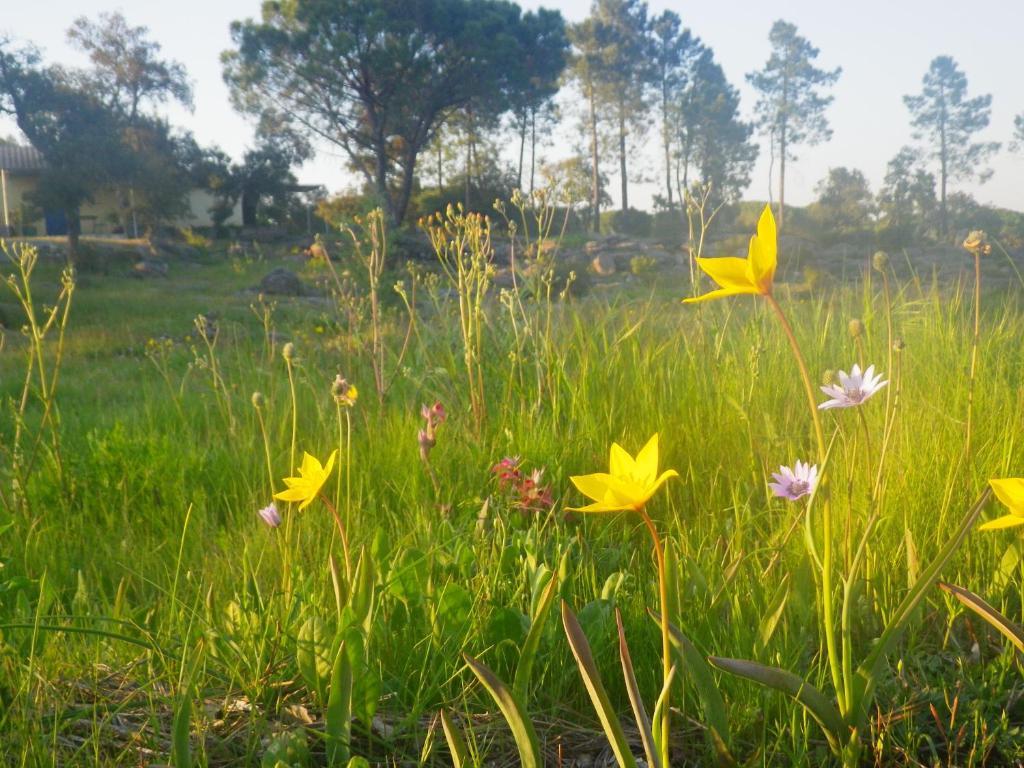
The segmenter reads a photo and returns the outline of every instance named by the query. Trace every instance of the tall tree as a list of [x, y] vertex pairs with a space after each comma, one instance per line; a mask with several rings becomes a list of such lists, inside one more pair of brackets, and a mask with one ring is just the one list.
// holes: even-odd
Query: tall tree
[[740, 119], [740, 100], [738, 91], [730, 85], [709, 48], [701, 46], [689, 72], [687, 84], [680, 95], [675, 130], [678, 147], [675, 154], [677, 183], [681, 197], [689, 187], [691, 169], [702, 184], [710, 183], [716, 200], [733, 200], [738, 198], [749, 183], [751, 170], [758, 154], [758, 146], [751, 141], [754, 126]]
[[875, 211], [875, 201], [866, 178], [860, 170], [843, 167], [830, 168], [827, 175], [816, 187], [818, 198], [815, 204], [815, 212], [823, 223], [835, 233], [842, 234], [862, 232], [868, 229]]
[[603, 59], [603, 32], [594, 17], [589, 17], [569, 28], [569, 35], [573, 46], [572, 63], [572, 74], [582, 92], [587, 106], [586, 121], [586, 130], [588, 137], [590, 161], [590, 220], [592, 230], [596, 232], [600, 226], [600, 212], [604, 194], [603, 179], [600, 169], [599, 160], [597, 89], [602, 75]]
[[527, 135], [530, 135], [530, 187], [532, 191], [536, 160], [537, 122], [539, 116], [551, 108], [553, 99], [559, 89], [559, 81], [568, 62], [569, 44], [565, 22], [560, 12], [541, 8], [537, 11], [525, 13], [517, 30], [519, 51], [514, 61], [514, 68], [509, 85], [509, 98], [520, 138], [517, 180], [518, 187], [523, 188], [524, 157]]
[[992, 173], [982, 168], [987, 158], [1000, 147], [997, 142], [973, 142], [972, 136], [989, 125], [992, 95], [983, 95], [972, 98], [967, 98], [967, 78], [951, 56], [939, 56], [932, 61], [923, 79], [921, 94], [904, 96], [904, 102], [911, 113], [915, 137], [930, 142], [930, 154], [939, 164], [939, 202], [940, 234], [945, 235], [948, 230], [947, 187], [949, 180], [979, 177], [984, 182]]
[[813, 145], [829, 139], [832, 133], [824, 112], [834, 97], [823, 94], [823, 89], [830, 87], [837, 81], [841, 73], [841, 68], [829, 71], [813, 66], [820, 52], [798, 33], [796, 25], [780, 20], [774, 23], [769, 35], [772, 52], [763, 69], [747, 75], [747, 79], [760, 94], [757, 110], [763, 132], [769, 136], [774, 150], [777, 146], [780, 163], [778, 213], [777, 218], [780, 229], [784, 222], [786, 159], [796, 160], [791, 149], [801, 144]]
[[631, 129], [641, 128], [647, 112], [646, 95], [654, 74], [651, 64], [651, 48], [648, 33], [648, 8], [645, 0], [594, 0], [590, 13], [596, 22], [601, 43], [602, 66], [598, 69], [598, 94], [615, 120], [620, 176], [620, 206], [623, 211], [628, 210], [628, 151], [627, 142]]
[[123, 15], [118, 13], [101, 13], [96, 21], [78, 17], [66, 33], [70, 43], [88, 55], [92, 67], [76, 74], [80, 87], [91, 94], [122, 121], [123, 138], [135, 155], [134, 171], [119, 190], [124, 208], [129, 214], [126, 229], [138, 236], [139, 210], [151, 221], [182, 207], [188, 172], [182, 162], [186, 139], [181, 136], [173, 136], [169, 126], [157, 117], [155, 110], [161, 104], [172, 101], [187, 107], [192, 107], [192, 90], [183, 64], [162, 57], [160, 44], [150, 39], [148, 27], [131, 26]]
[[130, 125], [134, 125], [147, 102], [152, 106], [173, 100], [190, 107], [192, 103], [192, 92], [184, 66], [176, 61], [162, 58], [160, 44], [148, 38], [149, 29], [143, 26], [132, 27], [120, 12], [100, 14], [96, 22], [84, 17], [77, 18], [67, 32], [68, 41], [88, 55], [93, 69], [84, 73], [97, 97], [112, 110], [123, 116]]
[[81, 89], [72, 75], [59, 68], [42, 66], [38, 52], [31, 48], [18, 48], [9, 40], [0, 38], [0, 111], [13, 116], [21, 132], [44, 157], [46, 164], [36, 192], [36, 203], [46, 210], [63, 211], [67, 221], [69, 260], [76, 261], [81, 230], [80, 208], [102, 187], [126, 178], [133, 160], [122, 138], [122, 125], [115, 114], [89, 92]]
[[688, 29], [683, 28], [680, 17], [672, 11], [666, 10], [651, 22], [651, 34], [654, 51], [655, 75], [655, 86], [660, 100], [661, 116], [661, 129], [665, 168], [665, 180], [668, 208], [673, 208], [673, 156], [674, 119], [679, 107], [680, 96], [687, 83], [687, 70], [702, 46]]
[[935, 177], [925, 168], [917, 151], [910, 147], [903, 147], [889, 163], [878, 200], [882, 230], [895, 244], [903, 244], [923, 234], [931, 225], [937, 204], [935, 191], [936, 183]]
[[1014, 131], [1012, 147], [1015, 151], [1024, 148], [1024, 113], [1021, 113], [1014, 118]]
[[516, 31], [520, 21], [520, 8], [505, 0], [298, 0], [284, 3], [267, 0], [262, 7], [262, 19], [232, 23], [234, 49], [223, 54], [225, 73], [237, 108], [255, 115], [274, 115], [311, 137], [343, 149], [353, 166], [366, 177], [394, 225], [404, 221], [413, 186], [417, 161], [440, 124], [479, 97], [505, 90], [506, 76], [518, 47]]

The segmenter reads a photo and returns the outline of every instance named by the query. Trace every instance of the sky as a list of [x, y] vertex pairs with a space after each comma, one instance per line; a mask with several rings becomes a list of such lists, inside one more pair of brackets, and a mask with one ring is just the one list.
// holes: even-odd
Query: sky
[[[935, 55], [952, 55], [968, 77], [969, 95], [993, 94], [991, 124], [978, 138], [1005, 145], [989, 166], [995, 171], [988, 183], [956, 182], [951, 188], [973, 193], [980, 201], [1019, 210], [1024, 209], [1024, 152], [1009, 152], [1014, 115], [1024, 113], [1024, 89], [1020, 85], [1019, 35], [1024, 13], [1018, 0], [864, 0], [840, 3], [833, 0], [776, 0], [772, 3], [722, 0], [691, 2], [648, 0], [652, 15], [671, 8], [713, 51], [731, 83], [740, 89], [742, 114], [750, 119], [756, 98], [744, 75], [761, 67], [769, 56], [768, 32], [775, 19], [789, 20], [821, 52], [817, 64], [826, 69], [840, 67], [844, 70], [832, 93], [835, 98], [827, 114], [834, 132], [831, 141], [815, 147], [797, 148], [797, 160], [787, 166], [787, 202], [804, 205], [815, 198], [815, 187], [831, 167], [844, 166], [862, 169], [876, 192], [882, 181], [887, 161], [913, 139], [903, 95], [919, 92], [923, 75]], [[19, 3], [16, 18], [0, 13], [0, 30], [41, 47], [47, 60], [70, 65], [85, 64], [83, 56], [66, 43], [65, 31], [75, 17], [119, 9], [131, 24], [148, 26], [166, 55], [184, 64], [194, 85], [194, 111], [171, 107], [166, 113], [173, 123], [192, 130], [201, 143], [216, 144], [237, 159], [253, 142], [252, 122], [233, 111], [221, 75], [220, 52], [230, 47], [229, 24], [234, 20], [259, 15], [260, 0], [139, 0], [119, 3], [114, 0], [48, 0], [44, 3]], [[322, 184], [331, 192], [353, 187], [357, 180], [344, 170], [344, 159], [337, 149], [323, 148], [298, 173], [301, 182]], [[644, 209], [659, 190], [658, 136], [652, 129], [634, 163], [638, 175], [650, 180], [630, 184], [630, 203]], [[559, 9], [570, 22], [586, 17], [591, 0], [520, 0], [523, 8], [550, 7]], [[745, 197], [766, 200], [769, 192], [769, 161], [766, 141], [761, 137], [762, 150]], [[569, 123], [542, 152], [546, 160], [562, 159], [577, 136]], [[606, 157], [613, 199], [619, 190], [616, 157]], [[14, 125], [0, 118], [0, 134], [15, 133]]]

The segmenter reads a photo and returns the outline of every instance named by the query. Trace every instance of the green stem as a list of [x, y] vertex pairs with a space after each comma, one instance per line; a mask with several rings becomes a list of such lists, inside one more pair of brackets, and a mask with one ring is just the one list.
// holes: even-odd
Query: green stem
[[[658, 569], [661, 616], [663, 679], [666, 684], [672, 674], [670, 624], [671, 620], [665, 559], [663, 547], [654, 523], [643, 507], [637, 510], [641, 516], [651, 536], [654, 546]], [[662, 765], [667, 766], [671, 765], [669, 758], [671, 711], [669, 703], [669, 689], [663, 690], [662, 717], [660, 732], [660, 754]]]
[[980, 334], [980, 303], [981, 299], [980, 292], [981, 282], [980, 259], [980, 251], [975, 251], [974, 322], [968, 390], [968, 401], [965, 446], [965, 454], [969, 461], [971, 452], [975, 382]]
[[785, 333], [798, 366], [814, 428], [819, 465], [822, 469], [822, 475], [819, 481], [819, 492], [824, 492], [822, 507], [823, 536], [822, 563], [823, 621], [830, 671], [840, 710], [844, 715], [847, 710], [845, 688], [843, 684], [841, 660], [836, 641], [832, 577], [832, 525], [830, 500], [824, 474], [827, 449], [813, 385], [807, 365], [794, 332], [784, 312], [772, 294], [766, 293], [765, 298], [775, 313]]

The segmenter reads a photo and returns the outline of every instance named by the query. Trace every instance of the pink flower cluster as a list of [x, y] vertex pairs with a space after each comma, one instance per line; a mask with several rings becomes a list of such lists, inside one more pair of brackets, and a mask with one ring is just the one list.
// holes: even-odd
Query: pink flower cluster
[[499, 491], [508, 497], [513, 507], [525, 512], [541, 512], [549, 510], [554, 503], [550, 485], [543, 483], [544, 470], [540, 468], [533, 469], [528, 475], [523, 469], [521, 457], [504, 457], [490, 469], [495, 477]]
[[440, 401], [436, 401], [432, 406], [422, 405], [421, 410], [421, 416], [424, 421], [424, 427], [418, 431], [418, 440], [422, 456], [425, 460], [436, 443], [436, 428], [447, 419], [447, 412]]

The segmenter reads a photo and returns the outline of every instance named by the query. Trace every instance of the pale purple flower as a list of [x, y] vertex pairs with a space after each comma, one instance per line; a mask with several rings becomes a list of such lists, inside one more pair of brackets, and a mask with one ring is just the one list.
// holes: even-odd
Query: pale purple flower
[[786, 466], [780, 466], [779, 471], [772, 474], [773, 482], [768, 484], [775, 496], [784, 498], [790, 501], [794, 501], [813, 492], [818, 482], [818, 467], [798, 460], [792, 469]]
[[282, 519], [277, 508], [275, 503], [271, 502], [268, 506], [263, 508], [258, 511], [258, 514], [265, 524], [272, 528], [276, 528], [280, 526], [282, 522]]
[[874, 365], [869, 366], [863, 373], [856, 363], [848, 376], [843, 370], [838, 373], [839, 383], [821, 387], [822, 391], [832, 399], [818, 405], [820, 410], [858, 406], [885, 386], [889, 382], [881, 380], [881, 374], [875, 375], [874, 370]]

